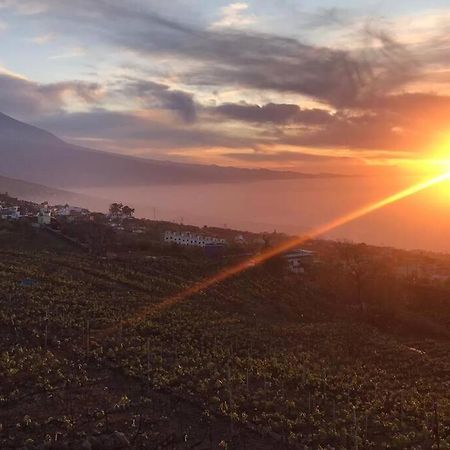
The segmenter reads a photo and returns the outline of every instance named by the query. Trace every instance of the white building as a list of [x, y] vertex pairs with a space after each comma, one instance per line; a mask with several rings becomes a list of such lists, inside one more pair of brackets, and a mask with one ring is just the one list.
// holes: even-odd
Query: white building
[[19, 206], [15, 206], [11, 207], [0, 207], [0, 217], [5, 220], [16, 220], [20, 218], [21, 214]]
[[41, 210], [37, 215], [37, 220], [39, 225], [41, 226], [50, 225], [51, 223], [51, 212], [47, 210], [43, 209], [41, 209]]
[[198, 234], [187, 231], [188, 232], [170, 231], [166, 231], [164, 235], [164, 242], [168, 243], [172, 243], [180, 245], [204, 247], [208, 244], [226, 244], [226, 240], [220, 238]]
[[300, 249], [295, 249], [283, 254], [283, 258], [286, 260], [288, 267], [289, 271], [295, 274], [301, 274], [305, 273], [305, 268], [312, 264], [314, 252], [306, 250]]
[[73, 206], [67, 204], [63, 206], [59, 206], [55, 207], [54, 212], [56, 216], [62, 216], [81, 215], [85, 215], [89, 214], [89, 210], [88, 210], [84, 208]]

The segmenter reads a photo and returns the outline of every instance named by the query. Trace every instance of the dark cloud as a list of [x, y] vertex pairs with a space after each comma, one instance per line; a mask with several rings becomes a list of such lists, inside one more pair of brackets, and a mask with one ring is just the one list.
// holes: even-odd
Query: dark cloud
[[[446, 128], [450, 114], [450, 102], [446, 96], [434, 94], [398, 94], [412, 81], [421, 80], [423, 68], [427, 77], [432, 77], [436, 63], [445, 64], [449, 62], [450, 41], [447, 35], [438, 36], [431, 43], [410, 47], [401, 44], [382, 28], [373, 23], [363, 26], [355, 39], [353, 51], [314, 45], [278, 35], [245, 31], [213, 30], [161, 16], [142, 3], [114, 0], [41, 0], [49, 6], [44, 20], [51, 20], [53, 28], [94, 41], [99, 40], [116, 48], [131, 49], [146, 62], [155, 56], [169, 56], [182, 67], [175, 75], [183, 85], [217, 89], [232, 86], [306, 95], [338, 111], [332, 114], [324, 108], [304, 109], [294, 104], [271, 103], [264, 105], [241, 103], [226, 103], [213, 107], [199, 105], [191, 93], [149, 80], [126, 80], [118, 89], [124, 95], [139, 99], [149, 109], [158, 108], [173, 111], [183, 119], [184, 123], [153, 122], [133, 114], [101, 111], [75, 115], [64, 115], [47, 122], [52, 130], [70, 135], [106, 138], [143, 145], [145, 140], [151, 145], [163, 148], [200, 147], [256, 147], [262, 143], [323, 147], [340, 147], [356, 149], [405, 150], [421, 149], [433, 137], [433, 133]], [[96, 87], [71, 83], [44, 86], [22, 80], [4, 81], [0, 80], [0, 101], [11, 110], [45, 112], [63, 107], [63, 94], [67, 89], [89, 102]], [[220, 120], [232, 120], [256, 124], [261, 126], [245, 139], [218, 131]], [[349, 17], [343, 10], [327, 9], [319, 12], [311, 25], [318, 27], [333, 24], [344, 26]], [[294, 156], [281, 154], [273, 156], [256, 154], [250, 158]]]
[[320, 124], [325, 124], [330, 122], [334, 119], [328, 111], [321, 109], [301, 109], [298, 105], [292, 104], [280, 104], [270, 103], [262, 106], [243, 103], [238, 104], [234, 103], [226, 103], [211, 109], [213, 113], [222, 115], [231, 119], [248, 122], [281, 124], [298, 123], [309, 124], [313, 125]]
[[316, 98], [337, 106], [348, 106], [374, 92], [389, 91], [403, 84], [408, 77], [413, 75], [417, 66], [406, 49], [381, 31], [366, 30], [365, 34], [370, 37], [370, 48], [377, 48], [368, 52], [358, 53], [306, 44], [294, 39], [275, 35], [244, 31], [209, 30], [163, 17], [145, 7], [134, 2], [108, 0], [87, 1], [47, 0], [51, 12], [47, 15], [54, 20], [54, 26], [64, 27], [64, 31], [102, 39], [112, 44], [138, 52], [145, 57], [152, 55], [170, 55], [188, 61], [195, 61], [202, 64], [198, 70], [187, 71], [184, 78], [184, 83], [219, 86], [226, 85], [237, 85], [251, 88], [300, 93]]
[[41, 114], [55, 113], [57, 110], [62, 110], [66, 103], [68, 94], [89, 103], [95, 102], [98, 98], [100, 88], [97, 84], [77, 81], [46, 84], [42, 84], [12, 75], [0, 73], [0, 109], [5, 113], [22, 117], [29, 117]]
[[[248, 105], [223, 105], [227, 108], [217, 107], [220, 112], [228, 117], [242, 121], [263, 123], [268, 121], [277, 127], [271, 131], [265, 130], [265, 136], [269, 133], [274, 143], [298, 146], [330, 148], [345, 148], [357, 150], [386, 150], [396, 152], [425, 152], [438, 134], [447, 132], [450, 113], [450, 97], [436, 94], [405, 94], [368, 97], [352, 110], [345, 110], [330, 114], [322, 110], [302, 110], [294, 105], [279, 105], [275, 107]], [[272, 153], [246, 153], [239, 156], [252, 160], [278, 158]], [[280, 158], [287, 156], [294, 157], [294, 155], [281, 153]]]
[[[257, 148], [261, 145], [285, 145], [321, 148], [337, 148], [401, 151], [421, 151], [430, 144], [435, 132], [447, 130], [450, 113], [450, 98], [437, 96], [405, 94], [372, 100], [360, 111], [338, 112], [332, 115], [322, 110], [301, 110], [297, 105], [268, 105], [262, 106], [225, 104], [213, 109], [205, 109], [197, 122], [185, 124], [165, 119], [128, 113], [110, 112], [102, 109], [84, 113], [57, 115], [40, 120], [38, 125], [65, 137], [102, 139], [114, 142], [115, 148], [138, 148], [169, 149], [221, 147], [226, 148]], [[311, 156], [288, 152], [268, 153], [255, 151], [255, 153], [234, 152], [232, 157], [256, 161], [280, 160], [284, 158], [311, 158]], [[227, 132], [215, 118], [218, 116], [243, 122], [258, 123], [262, 125], [260, 130], [242, 134], [246, 137]], [[262, 126], [268, 123], [274, 125], [269, 128]], [[430, 118], [433, 122], [433, 128], [429, 124]]]
[[380, 40], [381, 48], [375, 51], [353, 54], [347, 51], [307, 45], [292, 39], [282, 38], [271, 35], [254, 35], [234, 33], [219, 33], [207, 38], [212, 48], [200, 48], [197, 53], [189, 56], [214, 62], [187, 74], [186, 83], [215, 86], [228, 85], [242, 86], [255, 89], [297, 93], [317, 99], [337, 107], [346, 107], [351, 106], [370, 95], [380, 92], [388, 92], [402, 85], [413, 76], [415, 68], [406, 51], [402, 52], [388, 40]]
[[335, 121], [325, 127], [318, 129], [303, 129], [298, 132], [290, 130], [289, 134], [285, 133], [279, 139], [286, 144], [312, 147], [337, 148], [335, 147], [359, 150], [365, 149], [372, 150], [411, 151], [420, 151], [426, 147], [433, 135], [429, 129], [425, 133], [420, 129], [415, 128], [410, 124], [406, 126], [392, 114], [376, 113], [367, 113], [360, 115], [337, 115]]
[[[245, 122], [274, 124], [275, 128], [271, 130], [266, 130], [261, 135], [270, 136], [273, 143], [312, 147], [362, 149], [401, 151], [414, 151], [419, 152], [425, 150], [438, 134], [447, 131], [450, 114], [450, 97], [433, 94], [400, 94], [368, 97], [353, 109], [339, 111], [333, 114], [321, 109], [302, 110], [296, 105], [279, 105], [269, 104], [264, 106], [241, 104], [227, 104], [216, 107], [214, 112], [229, 118]], [[262, 154], [254, 155], [246, 153], [242, 157], [256, 160], [266, 156]]]
[[128, 83], [121, 89], [124, 94], [137, 96], [147, 107], [153, 108], [154, 107], [176, 111], [182, 119], [188, 123], [195, 122], [197, 115], [197, 111], [195, 102], [192, 94], [179, 90], [172, 90], [169, 86], [151, 81], [141, 80], [133, 80]]
[[52, 117], [46, 117], [41, 120], [34, 121], [34, 124], [53, 132], [62, 137], [74, 139], [98, 140], [100, 147], [103, 141], [111, 141], [116, 148], [147, 148], [151, 150], [178, 148], [205, 148], [217, 146], [236, 148], [254, 145], [255, 139], [233, 136], [213, 130], [209, 127], [205, 127], [193, 125], [185, 126], [172, 122], [159, 121], [154, 118], [147, 117], [129, 112], [113, 112], [105, 110], [95, 110], [91, 112], [58, 114]]

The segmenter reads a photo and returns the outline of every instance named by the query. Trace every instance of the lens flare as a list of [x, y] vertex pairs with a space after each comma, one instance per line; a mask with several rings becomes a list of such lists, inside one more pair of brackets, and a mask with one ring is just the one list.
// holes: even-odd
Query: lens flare
[[[268, 249], [259, 254], [249, 258], [243, 261], [225, 268], [214, 275], [200, 281], [155, 305], [150, 305], [145, 307], [136, 315], [122, 322], [129, 325], [137, 323], [152, 315], [181, 302], [195, 294], [206, 290], [212, 286], [236, 275], [248, 269], [264, 262], [275, 256], [285, 252], [308, 241], [319, 237], [333, 230], [378, 210], [384, 207], [399, 201], [426, 189], [450, 179], [450, 172], [448, 172], [433, 178], [423, 181], [373, 203], [371, 203], [316, 227], [312, 228], [309, 232], [304, 235], [295, 237], [282, 243], [276, 247]], [[112, 331], [117, 328], [114, 327], [106, 331]]]

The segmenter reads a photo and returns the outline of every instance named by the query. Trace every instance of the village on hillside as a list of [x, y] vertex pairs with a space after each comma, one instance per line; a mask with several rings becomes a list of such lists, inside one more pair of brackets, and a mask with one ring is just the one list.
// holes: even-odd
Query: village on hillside
[[[150, 248], [159, 247], [198, 252], [209, 258], [216, 259], [232, 254], [251, 255], [285, 240], [288, 236], [281, 233], [255, 233], [205, 226], [201, 228], [177, 223], [134, 218], [134, 209], [129, 206], [118, 203], [111, 203], [108, 213], [92, 212], [85, 208], [66, 204], [62, 205], [50, 205], [47, 201], [39, 204], [14, 198], [5, 193], [0, 195], [0, 219], [5, 222], [14, 223], [37, 230], [43, 231], [96, 255], [113, 258], [122, 251], [145, 251]], [[312, 250], [294, 249], [283, 256], [286, 263], [286, 269], [295, 274], [304, 273], [307, 268], [312, 265], [314, 259]]]
[[[133, 207], [119, 203], [111, 203], [108, 213], [94, 212], [82, 207], [67, 205], [51, 205], [47, 202], [36, 203], [19, 199], [4, 193], [0, 195], [0, 235], [19, 229], [32, 231], [38, 236], [46, 234], [98, 257], [113, 259], [125, 255], [132, 255], [148, 258], [187, 255], [195, 255], [214, 260], [244, 257], [250, 257], [290, 239], [288, 235], [275, 232], [259, 233], [207, 226], [200, 227], [165, 221], [135, 218]], [[450, 256], [421, 251], [410, 251], [359, 244], [321, 240], [304, 243], [303, 248], [295, 248], [283, 253], [278, 259], [278, 265], [285, 274], [302, 275], [320, 270], [321, 265], [331, 264], [344, 265], [358, 278], [361, 272], [377, 270], [382, 266], [395, 273], [399, 278], [425, 280], [435, 283], [450, 284]]]

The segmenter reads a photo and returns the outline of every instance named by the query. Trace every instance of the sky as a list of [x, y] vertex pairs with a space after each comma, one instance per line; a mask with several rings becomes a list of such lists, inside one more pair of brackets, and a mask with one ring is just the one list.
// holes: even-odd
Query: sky
[[42, 127], [77, 145], [147, 158], [244, 167], [258, 167], [314, 173], [360, 174], [435, 171], [450, 166], [450, 5], [448, 0], [371, 1], [355, 0], [253, 0], [244, 1], [200, 0], [69, 0], [0, 0], [0, 111], [14, 117]]

